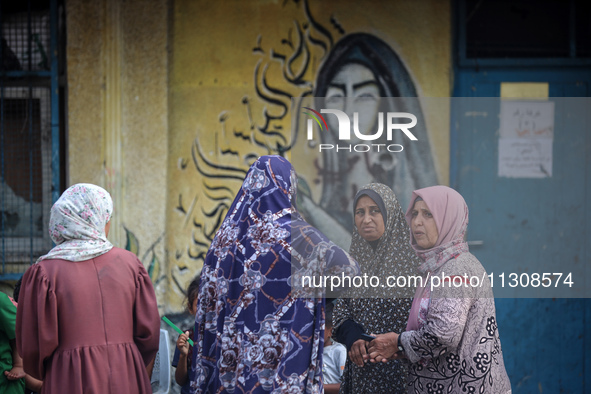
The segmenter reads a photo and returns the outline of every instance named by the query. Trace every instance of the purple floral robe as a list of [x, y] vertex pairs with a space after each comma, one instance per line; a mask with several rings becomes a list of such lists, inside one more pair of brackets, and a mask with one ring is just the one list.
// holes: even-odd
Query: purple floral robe
[[302, 219], [293, 206], [297, 184], [295, 172], [287, 160], [278, 156], [263, 156], [252, 165], [239, 192], [231, 206], [208, 251], [202, 272], [196, 319], [195, 342], [191, 387], [197, 393], [322, 393], [322, 353], [324, 338], [324, 299], [320, 296], [314, 297], [291, 284], [303, 272], [320, 274], [324, 272], [354, 274], [358, 272], [357, 263], [345, 252]]

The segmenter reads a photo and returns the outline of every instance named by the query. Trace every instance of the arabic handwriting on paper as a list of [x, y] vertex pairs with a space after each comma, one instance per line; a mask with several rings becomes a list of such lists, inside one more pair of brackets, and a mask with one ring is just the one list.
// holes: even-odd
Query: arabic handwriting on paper
[[526, 178], [543, 178], [552, 176], [552, 154], [554, 127], [554, 103], [550, 101], [503, 101], [501, 105], [498, 174], [501, 177]]

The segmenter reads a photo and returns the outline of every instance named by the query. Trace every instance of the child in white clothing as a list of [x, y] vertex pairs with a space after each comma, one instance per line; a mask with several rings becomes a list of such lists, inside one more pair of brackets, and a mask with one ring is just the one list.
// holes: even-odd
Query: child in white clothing
[[347, 351], [345, 346], [331, 339], [333, 326], [332, 323], [332, 314], [334, 306], [334, 302], [327, 302], [326, 306], [325, 315], [324, 351], [323, 354], [323, 370], [324, 392], [326, 394], [339, 394], [341, 378], [346, 363]]

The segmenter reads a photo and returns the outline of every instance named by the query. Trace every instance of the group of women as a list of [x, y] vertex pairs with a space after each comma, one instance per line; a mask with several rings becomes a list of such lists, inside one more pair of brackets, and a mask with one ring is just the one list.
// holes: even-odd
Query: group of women
[[[385, 278], [389, 276], [435, 275], [487, 277], [481, 264], [470, 254], [464, 238], [468, 222], [468, 210], [463, 198], [452, 189], [440, 185], [414, 191], [405, 216], [392, 190], [383, 184], [371, 183], [356, 194], [353, 209], [355, 227], [349, 254], [302, 218], [296, 207], [297, 176], [291, 164], [280, 156], [262, 156], [252, 165], [205, 258], [197, 303], [190, 388], [196, 393], [322, 393], [322, 360], [325, 298], [294, 283], [304, 275], [332, 275], [352, 277], [365, 274]], [[17, 314], [17, 347], [24, 360], [25, 372], [44, 381], [43, 392], [128, 393], [151, 392], [146, 366], [153, 359], [158, 347], [159, 318], [154, 291], [143, 265], [130, 253], [113, 247], [106, 238], [113, 207], [109, 194], [95, 185], [79, 184], [67, 189], [51, 210], [50, 233], [57, 246], [24, 274]], [[382, 294], [365, 288], [343, 289], [334, 310], [333, 338], [347, 346], [348, 356], [340, 391], [344, 393], [504, 393], [512, 391], [504, 366], [495, 316], [494, 300], [490, 286], [444, 286], [432, 288], [422, 281], [413, 296], [401, 290]]]
[[[350, 352], [341, 389], [342, 393], [510, 393], [511, 388], [504, 364], [497, 327], [493, 294], [489, 284], [473, 287], [467, 278], [486, 277], [484, 268], [469, 251], [465, 238], [468, 222], [468, 209], [462, 196], [447, 186], [434, 186], [414, 191], [405, 218], [393, 192], [385, 185], [371, 184], [357, 193], [355, 201], [355, 231], [350, 252], [363, 269], [375, 273], [375, 263], [389, 268], [381, 275], [413, 275], [418, 271], [422, 275], [410, 307], [405, 296], [386, 299], [339, 299], [335, 311], [336, 339], [346, 344]], [[372, 221], [386, 223], [379, 239], [365, 235], [366, 223]], [[362, 218], [366, 204], [378, 212], [387, 212], [384, 216], [376, 215], [369, 219]], [[434, 287], [428, 277], [449, 277], [449, 281]], [[376, 338], [370, 341], [361, 338], [363, 333], [369, 333]]]
[[[322, 391], [321, 365], [324, 298], [311, 298], [296, 282], [303, 274], [352, 276], [367, 274], [381, 278], [394, 276], [437, 275], [443, 272], [452, 278], [477, 275], [486, 278], [482, 265], [468, 250], [465, 238], [468, 221], [468, 209], [461, 195], [449, 187], [436, 186], [415, 190], [405, 216], [392, 189], [382, 184], [372, 183], [362, 188], [355, 197], [353, 209], [355, 229], [348, 254], [307, 223], [296, 209], [297, 178], [290, 162], [279, 156], [262, 156], [252, 165], [239, 192], [212, 243], [204, 264], [196, 321], [193, 386], [197, 393], [237, 392], [318, 393]], [[343, 288], [334, 310], [333, 322], [335, 339], [347, 346], [348, 356], [340, 391], [344, 393], [509, 393], [511, 389], [504, 365], [495, 316], [494, 300], [490, 286], [444, 286], [432, 289], [424, 279], [417, 288], [414, 297], [402, 289], [382, 294], [369, 288]]]

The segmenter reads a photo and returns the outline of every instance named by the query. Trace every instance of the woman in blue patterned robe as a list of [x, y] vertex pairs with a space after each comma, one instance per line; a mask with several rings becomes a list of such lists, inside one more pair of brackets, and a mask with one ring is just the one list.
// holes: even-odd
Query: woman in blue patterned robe
[[304, 275], [353, 275], [359, 272], [357, 263], [344, 251], [303, 220], [294, 206], [297, 186], [297, 177], [291, 164], [284, 158], [277, 156], [262, 156], [251, 166], [240, 189], [212, 243], [204, 262], [197, 309], [191, 389], [198, 393], [322, 393], [322, 354], [324, 335], [324, 300], [322, 292], [311, 292], [295, 283]]

